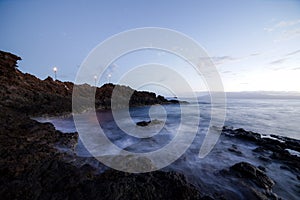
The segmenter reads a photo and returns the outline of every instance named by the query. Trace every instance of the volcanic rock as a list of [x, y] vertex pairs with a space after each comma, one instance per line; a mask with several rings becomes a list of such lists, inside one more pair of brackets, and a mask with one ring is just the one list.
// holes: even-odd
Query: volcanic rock
[[230, 170], [236, 174], [236, 176], [243, 178], [246, 178], [253, 181], [259, 186], [265, 189], [271, 189], [274, 185], [275, 184], [273, 180], [266, 175], [263, 171], [247, 162], [240, 162], [230, 167]]

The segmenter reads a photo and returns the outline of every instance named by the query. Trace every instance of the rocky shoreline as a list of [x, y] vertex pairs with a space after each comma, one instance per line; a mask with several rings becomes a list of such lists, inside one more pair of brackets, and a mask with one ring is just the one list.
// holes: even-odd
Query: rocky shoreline
[[[1, 110], [0, 115], [0, 183], [0, 196], [4, 199], [143, 199], [203, 199], [199, 191], [185, 180], [185, 177], [180, 174], [172, 172], [155, 172], [147, 174], [132, 174], [124, 173], [113, 170], [108, 170], [100, 175], [95, 168], [87, 164], [81, 165], [76, 162], [77, 157], [74, 152], [74, 148], [78, 140], [78, 133], [62, 133], [56, 130], [51, 123], [40, 123], [33, 120], [28, 116], [53, 115], [58, 115], [71, 112], [73, 82], [54, 81], [51, 77], [41, 80], [30, 74], [24, 74], [17, 69], [17, 62], [21, 58], [10, 53], [0, 51], [0, 106]], [[161, 96], [148, 92], [140, 92], [124, 86], [119, 86], [121, 91], [133, 93], [129, 106], [137, 106], [159, 104], [178, 103], [178, 101], [170, 101]], [[116, 86], [112, 84], [106, 84], [96, 90], [96, 108], [109, 109], [112, 91]], [[87, 90], [93, 87], [84, 84]], [[68, 150], [64, 152], [59, 151], [63, 148]]]
[[[64, 82], [47, 77], [45, 80], [41, 80], [31, 74], [23, 73], [17, 69], [17, 61], [22, 59], [21, 58], [10, 53], [0, 51], [0, 83], [1, 87], [0, 92], [0, 106], [8, 108], [30, 116], [53, 115], [59, 115], [72, 112], [72, 95], [74, 84], [71, 82]], [[116, 86], [121, 96], [125, 96], [132, 93], [129, 103], [129, 106], [141, 106], [159, 104], [179, 103], [179, 100], [168, 100], [161, 96], [151, 92], [143, 91], [137, 91], [127, 86], [114, 85], [112, 82], [96, 88], [87, 84], [77, 85], [80, 90], [80, 98], [84, 99], [90, 91], [95, 90], [95, 109], [110, 109], [112, 92]], [[87, 108], [82, 108], [83, 110]]]
[[[78, 162], [79, 158], [73, 152], [78, 140], [78, 133], [62, 133], [49, 123], [40, 123], [33, 120], [28, 116], [45, 114], [56, 115], [71, 111], [71, 105], [72, 83], [56, 81], [48, 78], [43, 81], [31, 75], [20, 72], [15, 66], [20, 57], [4, 52], [0, 52], [0, 106], [1, 110], [0, 115], [0, 195], [1, 199], [237, 199], [285, 199], [271, 190], [279, 184], [268, 175], [269, 171], [263, 166], [258, 166], [244, 161], [233, 163], [231, 167], [218, 171], [219, 176], [225, 179], [238, 190], [243, 191], [243, 196], [239, 196], [233, 191], [229, 192], [224, 188], [212, 187], [208, 189], [204, 187], [194, 185], [183, 175], [179, 173], [165, 170], [141, 174], [129, 174], [109, 169], [101, 173], [91, 165]], [[268, 163], [276, 162], [280, 164], [280, 168], [291, 173], [296, 181], [300, 182], [300, 158], [297, 154], [300, 150], [300, 141], [285, 137], [273, 135], [265, 137], [259, 134], [241, 129], [235, 129], [223, 126], [222, 137], [252, 144], [256, 146], [252, 151], [255, 156], [263, 162]], [[144, 92], [134, 92], [135, 96], [131, 102], [131, 106], [150, 105], [158, 103], [174, 103], [152, 93]], [[111, 92], [114, 86], [113, 84], [107, 84], [97, 89], [96, 98], [96, 106], [109, 110]], [[236, 144], [227, 149], [231, 154], [242, 155], [243, 151]], [[300, 183], [297, 186], [300, 197]], [[128, 87], [123, 90], [133, 90]], [[65, 152], [58, 149], [65, 149]]]

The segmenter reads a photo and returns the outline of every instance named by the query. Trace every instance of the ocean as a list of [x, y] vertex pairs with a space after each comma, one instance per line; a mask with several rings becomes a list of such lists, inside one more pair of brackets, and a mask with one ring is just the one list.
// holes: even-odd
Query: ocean
[[[235, 163], [245, 161], [257, 166], [262, 166], [266, 168], [268, 176], [275, 180], [276, 184], [273, 189], [278, 194], [288, 199], [297, 199], [298, 194], [297, 181], [292, 173], [288, 171], [282, 171], [279, 163], [274, 162], [266, 163], [260, 160], [258, 155], [252, 151], [258, 147], [254, 144], [221, 135], [221, 136], [211, 152], [204, 158], [198, 158], [199, 150], [206, 133], [210, 119], [210, 103], [202, 100], [198, 102], [192, 102], [182, 105], [187, 107], [190, 111], [189, 116], [191, 121], [196, 116], [194, 110], [195, 105], [198, 104], [200, 108], [200, 120], [197, 133], [192, 143], [189, 147], [178, 159], [161, 170], [176, 171], [184, 174], [191, 183], [202, 188], [206, 186], [208, 192], [210, 186], [225, 189], [239, 193], [228, 177], [225, 177], [219, 173], [223, 169], [227, 169]], [[300, 130], [299, 126], [300, 118], [300, 101], [297, 99], [247, 99], [229, 98], [227, 102], [226, 116], [225, 125], [235, 128], [242, 128], [246, 130], [268, 135], [279, 135], [297, 139], [300, 139]], [[86, 131], [93, 130], [99, 124], [109, 140], [120, 148], [130, 152], [143, 153], [156, 151], [168, 144], [175, 138], [178, 129], [181, 122], [181, 109], [179, 105], [173, 104], [163, 106], [167, 117], [165, 122], [158, 133], [152, 137], [138, 138], [128, 134], [117, 126], [111, 111], [98, 111], [97, 114], [98, 121], [86, 128], [84, 123], [80, 123]], [[131, 119], [125, 119], [125, 124], [131, 120], [134, 122], [145, 121], [150, 120], [149, 111], [151, 111], [150, 115], [160, 119], [160, 115], [155, 115], [156, 111], [162, 115], [165, 113], [159, 111], [163, 108], [159, 105], [157, 111], [154, 106], [139, 107], [130, 108], [130, 113]], [[75, 132], [76, 130], [72, 116], [65, 117], [35, 118], [41, 122], [51, 122], [59, 130], [63, 132]], [[86, 149], [81, 140], [79, 140], [76, 150], [77, 156], [87, 158], [92, 156]], [[242, 153], [239, 155], [228, 151], [233, 145]], [[187, 134], [195, 129], [187, 124], [183, 127]], [[116, 155], [115, 150], [106, 148], [105, 155]], [[99, 171], [103, 170], [104, 165], [98, 163]], [[83, 116], [88, 118], [91, 114], [87, 112]], [[183, 137], [182, 142], [186, 142]], [[291, 185], [286, 188], [286, 184]]]
[[[256, 132], [261, 134], [270, 135], [272, 134], [277, 135], [284, 136], [296, 139], [300, 139], [300, 99], [246, 99], [231, 98], [227, 99], [226, 116], [224, 125], [236, 128], [242, 128], [246, 130]], [[77, 132], [71, 115], [66, 117], [34, 118], [41, 122], [51, 122], [59, 130], [63, 132]], [[149, 106], [144, 106], [146, 107], [131, 108], [131, 115], [134, 121], [149, 120], [148, 112], [149, 110]], [[205, 127], [209, 119], [210, 111], [210, 106], [209, 102], [203, 101], [199, 101], [201, 121], [199, 129], [201, 128], [201, 124]], [[171, 123], [174, 127], [179, 122], [175, 119], [180, 117], [180, 108], [176, 105], [166, 105], [165, 107], [168, 111]], [[98, 111], [98, 115], [103, 119], [107, 119], [108, 122], [112, 117], [110, 111]], [[190, 102], [190, 104], [184, 105], [192, 107], [196, 102]]]

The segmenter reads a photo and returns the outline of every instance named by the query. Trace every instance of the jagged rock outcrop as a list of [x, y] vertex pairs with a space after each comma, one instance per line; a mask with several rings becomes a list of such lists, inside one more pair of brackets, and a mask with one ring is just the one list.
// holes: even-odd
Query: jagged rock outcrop
[[[108, 170], [101, 174], [97, 174], [98, 170], [82, 161], [72, 150], [76, 146], [78, 137], [77, 133], [62, 133], [56, 130], [51, 123], [40, 123], [30, 119], [27, 115], [58, 114], [71, 111], [72, 93], [74, 85], [70, 82], [54, 81], [51, 77], [41, 80], [32, 75], [23, 73], [16, 68], [16, 62], [21, 58], [5, 52], [0, 52], [0, 156], [0, 198], [5, 199], [214, 199], [278, 199], [272, 188], [275, 182], [268, 176], [269, 168], [262, 166], [255, 166], [249, 163], [241, 162], [214, 173], [220, 173], [220, 187], [210, 184], [208, 189], [202, 187], [208, 183], [202, 183], [196, 186], [190, 184], [181, 173], [159, 171], [141, 174], [130, 174], [112, 170]], [[287, 170], [292, 173], [295, 179], [300, 180], [300, 158], [292, 152], [300, 152], [300, 141], [280, 136], [271, 136], [276, 139], [263, 138], [260, 134], [240, 129], [235, 129], [224, 127], [222, 136], [244, 143], [255, 144], [256, 148], [249, 152], [265, 162], [278, 162], [283, 170]], [[120, 96], [132, 94], [129, 104], [133, 106], [172, 103], [178, 103], [177, 100], [169, 101], [162, 97], [149, 92], [138, 92], [128, 87], [106, 84], [96, 90], [96, 106], [100, 108], [110, 108], [112, 91], [115, 87], [119, 88]], [[226, 149], [235, 156], [244, 156], [244, 151], [237, 145], [233, 145]], [[153, 120], [154, 121], [141, 121], [140, 125], [145, 126], [161, 122]], [[86, 88], [80, 96], [85, 97], [84, 92], [95, 88], [85, 84], [80, 86]], [[225, 183], [233, 185], [233, 187], [226, 188]]]
[[[47, 77], [45, 80], [41, 80], [34, 76], [27, 73], [24, 74], [15, 67], [17, 62], [21, 58], [10, 53], [0, 51], [0, 106], [8, 107], [28, 115], [38, 115], [47, 114], [54, 115], [72, 111], [72, 95], [74, 84], [71, 82], [64, 82], [57, 80], [54, 81], [51, 77]], [[120, 98], [128, 94], [132, 94], [129, 102], [129, 106], [136, 106], [171, 103], [179, 103], [179, 101], [169, 101], [162, 96], [158, 96], [154, 93], [143, 91], [136, 91], [129, 87], [125, 86], [117, 86], [110, 83], [96, 89], [95, 103], [96, 108], [100, 108], [109, 109], [111, 106], [111, 99], [112, 93], [115, 87], [118, 87]], [[94, 90], [94, 87], [87, 84], [84, 84], [80, 86], [82, 88], [81, 93], [82, 98], [85, 98], [88, 91]]]
[[263, 188], [266, 189], [271, 189], [274, 185], [275, 184], [273, 180], [268, 177], [263, 171], [247, 162], [240, 162], [230, 167], [230, 170], [236, 174], [236, 176], [255, 182], [258, 186]]
[[0, 50], [0, 62], [3, 67], [0, 71], [0, 76], [5, 76], [10, 77], [10, 78], [14, 76], [16, 71], [17, 65], [17, 61], [20, 60], [21, 60], [21, 58], [13, 54], [6, 52]]
[[[62, 133], [56, 130], [51, 123], [40, 123], [29, 118], [28, 115], [54, 114], [71, 111], [71, 102], [73, 83], [68, 82], [54, 81], [51, 77], [41, 80], [30, 74], [24, 74], [16, 68], [16, 63], [20, 58], [9, 53], [0, 52], [0, 133], [0, 195], [1, 199], [79, 199], [208, 199], [201, 196], [199, 191], [185, 180], [184, 176], [177, 173], [167, 172], [157, 172], [141, 174], [129, 174], [110, 170], [100, 175], [96, 173], [97, 170], [87, 164], [83, 165], [75, 165], [68, 163], [78, 159], [72, 150], [77, 143], [78, 133]], [[141, 93], [134, 91], [134, 98], [131, 105], [141, 105], [145, 102], [149, 104], [159, 102], [154, 93], [145, 92]], [[100, 102], [98, 104], [108, 108], [113, 85], [107, 84], [98, 89], [97, 96]], [[66, 149], [65, 154], [57, 149]], [[92, 87], [86, 85], [83, 87]]]
[[[271, 135], [272, 139], [268, 137], [262, 137], [260, 134], [245, 130], [241, 128], [237, 129], [232, 129], [227, 127], [223, 127], [223, 134], [229, 137], [233, 137], [247, 141], [252, 142], [258, 145], [258, 147], [252, 151], [258, 153], [261, 160], [268, 161], [276, 160], [284, 163], [289, 170], [294, 172], [300, 174], [300, 157], [296, 155], [291, 154], [288, 150], [297, 151], [295, 152], [300, 152], [300, 141], [283, 136]], [[263, 152], [267, 152], [272, 153], [267, 157], [263, 156]]]

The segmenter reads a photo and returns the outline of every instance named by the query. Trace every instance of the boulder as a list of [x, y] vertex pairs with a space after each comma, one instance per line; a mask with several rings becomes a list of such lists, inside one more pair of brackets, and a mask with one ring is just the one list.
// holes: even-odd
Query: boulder
[[240, 162], [230, 167], [230, 171], [234, 173], [237, 176], [241, 178], [245, 178], [250, 180], [257, 184], [260, 187], [264, 189], [271, 189], [274, 185], [275, 184], [273, 180], [266, 175], [263, 171], [247, 162]]

